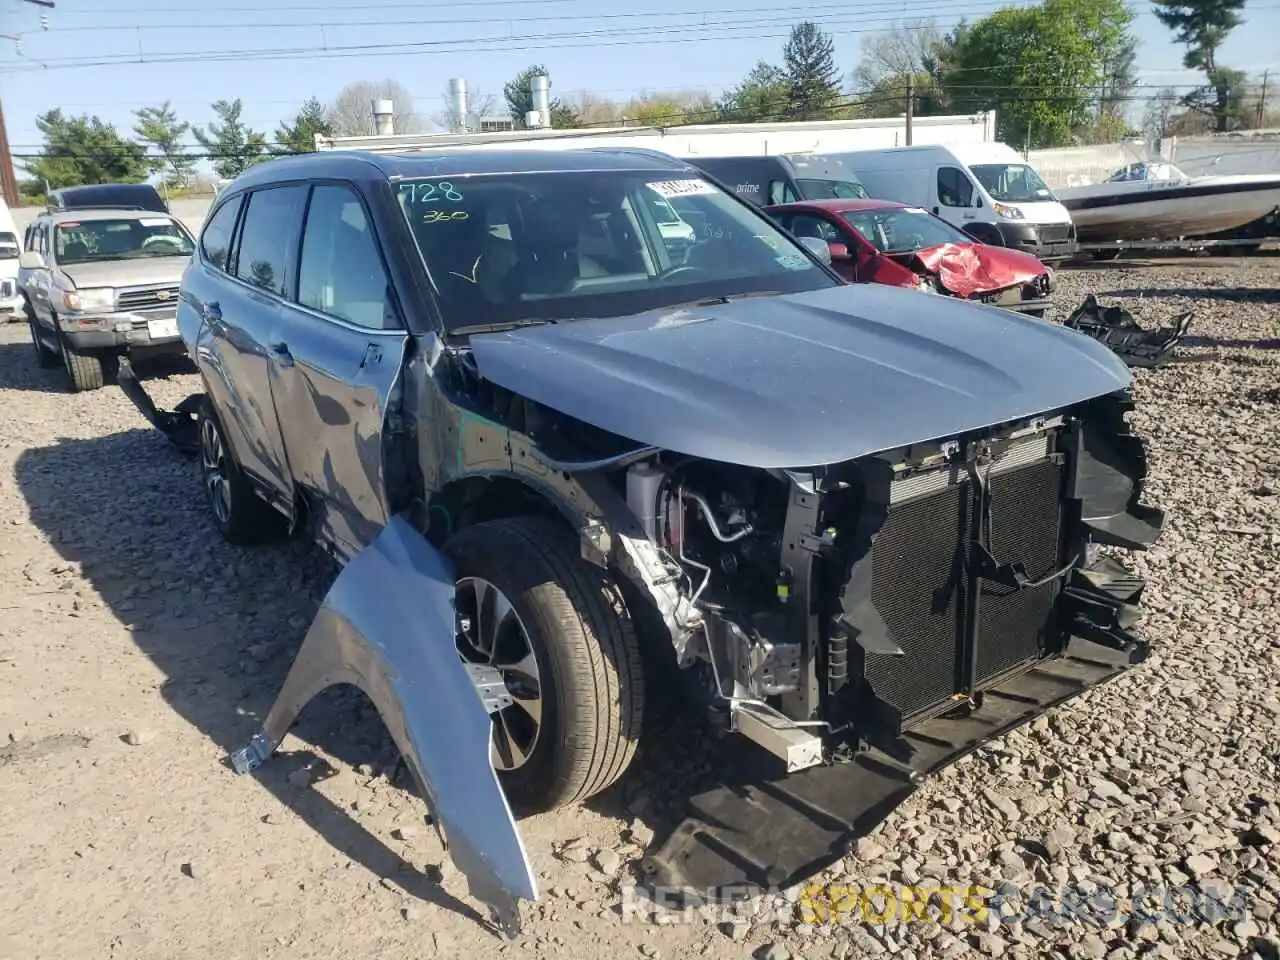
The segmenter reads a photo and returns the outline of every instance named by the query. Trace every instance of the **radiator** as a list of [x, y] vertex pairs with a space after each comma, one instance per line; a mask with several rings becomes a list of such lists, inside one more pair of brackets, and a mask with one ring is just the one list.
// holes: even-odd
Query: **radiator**
[[[967, 547], [977, 532], [977, 489], [962, 469], [954, 468], [897, 482], [889, 513], [872, 548], [871, 600], [904, 655], [865, 654], [861, 668], [875, 695], [897, 711], [904, 720], [934, 712], [941, 704], [1043, 654], [1051, 635], [1051, 622], [1059, 581], [1018, 591], [972, 576]], [[1005, 458], [987, 480], [990, 504], [990, 551], [998, 563], [1022, 561], [1031, 580], [1039, 580], [1061, 567], [1063, 466], [1047, 457], [1049, 441], [1044, 437]]]

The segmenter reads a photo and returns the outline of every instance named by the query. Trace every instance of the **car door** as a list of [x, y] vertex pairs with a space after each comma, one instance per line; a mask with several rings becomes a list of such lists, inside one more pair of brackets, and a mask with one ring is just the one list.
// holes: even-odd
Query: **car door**
[[[286, 511], [292, 511], [294, 485], [272, 392], [270, 346], [291, 280], [289, 272], [304, 216], [308, 184], [288, 184], [257, 189], [246, 196], [237, 229], [234, 205], [243, 201], [235, 196], [217, 209], [202, 232], [202, 276], [184, 284], [184, 294], [203, 318], [208, 335], [201, 338], [201, 367], [226, 434], [241, 467], [262, 485], [264, 493]], [[228, 232], [235, 229], [236, 237], [231, 257], [226, 255]]]
[[33, 228], [28, 249], [41, 255], [45, 264], [41, 268], [19, 271], [19, 279], [38, 322], [53, 328], [51, 298], [51, 250], [49, 236], [51, 232], [48, 220], [38, 222]]
[[317, 183], [313, 188], [301, 240], [294, 302], [277, 315], [269, 345], [274, 392], [286, 449], [297, 482], [318, 509], [322, 535], [349, 557], [371, 543], [387, 522], [390, 514], [383, 454], [384, 423], [398, 382], [408, 337], [399, 312], [372, 219], [355, 186], [344, 183]]
[[931, 212], [957, 227], [962, 228], [977, 218], [974, 209], [974, 187], [966, 171], [955, 166], [943, 165], [936, 169], [935, 184], [937, 202], [932, 208]]

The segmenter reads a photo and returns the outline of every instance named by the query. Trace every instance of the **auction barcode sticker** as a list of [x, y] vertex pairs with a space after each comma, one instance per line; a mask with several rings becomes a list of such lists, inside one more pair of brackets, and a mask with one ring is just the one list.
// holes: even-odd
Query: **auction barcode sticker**
[[647, 184], [648, 188], [654, 191], [663, 197], [669, 199], [684, 196], [717, 193], [716, 188], [706, 181], [700, 178], [691, 178], [687, 179], [655, 182]]

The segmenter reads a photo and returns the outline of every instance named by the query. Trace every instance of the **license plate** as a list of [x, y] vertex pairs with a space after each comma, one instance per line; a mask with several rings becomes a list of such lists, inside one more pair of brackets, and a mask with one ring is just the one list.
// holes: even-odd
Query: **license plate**
[[179, 333], [176, 316], [172, 318], [152, 319], [147, 321], [148, 334], [151, 339], [158, 339], [176, 337]]

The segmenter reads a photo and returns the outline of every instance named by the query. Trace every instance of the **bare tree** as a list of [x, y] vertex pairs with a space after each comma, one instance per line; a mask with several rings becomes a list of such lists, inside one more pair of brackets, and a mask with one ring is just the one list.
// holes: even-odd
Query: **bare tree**
[[862, 38], [859, 62], [851, 75], [855, 89], [861, 92], [873, 91], [891, 81], [927, 72], [939, 46], [945, 41], [943, 35], [932, 20], [920, 20], [896, 25], [886, 31], [866, 35]]
[[605, 125], [619, 121], [621, 113], [619, 104], [611, 99], [596, 94], [589, 90], [579, 90], [570, 100], [571, 107], [585, 125]]
[[335, 136], [356, 136], [369, 135], [375, 132], [372, 111], [372, 101], [379, 99], [392, 99], [394, 109], [393, 120], [395, 133], [421, 133], [424, 126], [414, 107], [414, 96], [401, 84], [391, 78], [380, 81], [355, 81], [344, 86], [327, 108], [326, 118], [333, 128]]
[[[497, 96], [472, 87], [468, 83], [467, 94], [467, 113], [466, 122], [468, 130], [475, 132], [479, 130], [483, 119], [502, 118]], [[456, 121], [451, 93], [447, 85], [442, 92], [441, 98], [446, 105], [444, 109], [432, 115], [431, 121], [442, 129], [456, 132]]]

